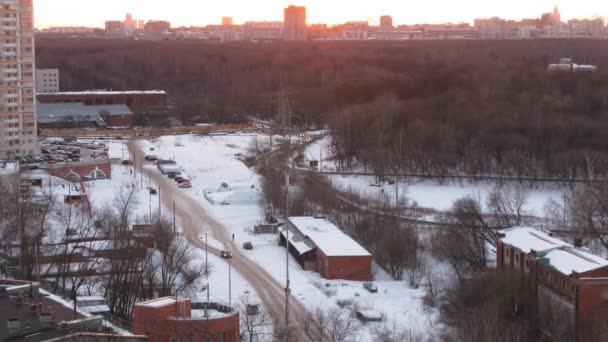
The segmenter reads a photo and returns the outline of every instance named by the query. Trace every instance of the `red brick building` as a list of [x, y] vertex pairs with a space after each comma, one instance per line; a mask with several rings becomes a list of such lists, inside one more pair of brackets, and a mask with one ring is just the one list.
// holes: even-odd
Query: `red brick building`
[[501, 231], [497, 245], [497, 269], [504, 271], [512, 271], [523, 276], [521, 279], [528, 284], [535, 295], [540, 325], [543, 333], [555, 340], [575, 340], [579, 341], [600, 340], [608, 340], [608, 278], [608, 260], [594, 255], [587, 249], [573, 246], [546, 233], [537, 229], [522, 227]]
[[[362, 247], [355, 241], [330, 222], [323, 218], [307, 217], [290, 217], [288, 221], [289, 233], [289, 251], [304, 269], [319, 272], [325, 279], [337, 279], [367, 281], [373, 279], [371, 270], [372, 258], [371, 254]], [[280, 234], [279, 245], [286, 246], [287, 231], [284, 229]]]
[[71, 162], [52, 164], [45, 165], [41, 168], [49, 172], [51, 175], [72, 181], [79, 182], [87, 177], [95, 179], [111, 178], [112, 175], [111, 170], [111, 165], [108, 159], [100, 159], [87, 161]]
[[150, 342], [191, 341], [206, 341], [208, 336], [213, 341], [238, 342], [240, 332], [239, 328], [240, 320], [238, 310], [228, 304], [214, 303], [192, 303], [190, 299], [171, 297], [166, 297], [135, 304], [133, 308], [133, 333], [148, 336]]

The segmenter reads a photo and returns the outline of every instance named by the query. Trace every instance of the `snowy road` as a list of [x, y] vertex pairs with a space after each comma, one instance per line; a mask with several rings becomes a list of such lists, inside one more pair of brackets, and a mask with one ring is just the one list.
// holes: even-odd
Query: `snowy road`
[[[225, 249], [231, 250], [233, 254], [232, 265], [249, 283], [253, 287], [273, 318], [276, 324], [281, 324], [284, 316], [285, 298], [285, 292], [283, 286], [279, 283], [261, 267], [246, 257], [233, 242], [228, 229], [208, 214], [205, 209], [186, 193], [177, 188], [173, 182], [155, 170], [149, 174], [160, 187], [161, 199], [168, 208], [172, 208], [174, 199], [176, 204], [176, 216], [180, 219], [186, 238], [195, 246], [204, 249], [204, 244], [199, 238], [202, 232], [207, 232], [216, 240], [221, 242]], [[306, 311], [305, 307], [292, 296], [290, 300], [290, 317], [297, 317], [303, 315]], [[129, 141], [128, 146], [137, 161], [143, 160], [144, 152], [141, 144], [137, 141]], [[209, 247], [209, 252], [219, 256], [220, 249]]]

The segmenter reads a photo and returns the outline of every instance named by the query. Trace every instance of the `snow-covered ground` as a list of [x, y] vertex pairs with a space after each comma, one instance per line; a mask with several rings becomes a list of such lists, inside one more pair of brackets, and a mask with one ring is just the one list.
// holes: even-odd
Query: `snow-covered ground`
[[[248, 205], [214, 205], [205, 199], [204, 189], [219, 189], [224, 182], [233, 188], [259, 188], [260, 180], [258, 175], [238, 160], [238, 156], [245, 154], [250, 144], [256, 140], [266, 138], [252, 134], [221, 136], [167, 136], [143, 142], [146, 150], [155, 149], [153, 153], [162, 158], [174, 159], [192, 179], [193, 189], [183, 189], [213, 216], [233, 233], [238, 245], [247, 241], [252, 242], [254, 250], [245, 252], [247, 256], [261, 266], [281, 284], [285, 281], [286, 260], [285, 249], [279, 246], [276, 235], [254, 235], [252, 231], [254, 225], [262, 221], [261, 209], [253, 202]], [[375, 268], [376, 284], [379, 290], [377, 294], [370, 293], [363, 289], [362, 282], [325, 280], [317, 273], [303, 270], [297, 262], [290, 255], [289, 264], [292, 293], [302, 304], [313, 309], [318, 307], [326, 309], [337, 307], [337, 300], [351, 300], [358, 306], [375, 310], [384, 314], [386, 318], [385, 323], [368, 323], [360, 335], [361, 341], [371, 341], [370, 335], [373, 328], [382, 324], [395, 325], [400, 329], [412, 331], [414, 335], [420, 333], [426, 335], [436, 330], [438, 315], [435, 310], [426, 311], [422, 303], [422, 297], [426, 294], [424, 289], [410, 289], [405, 282], [391, 280], [382, 269]], [[233, 302], [236, 294], [249, 288], [233, 278]], [[222, 276], [215, 288], [226, 286], [226, 278]], [[225, 267], [225, 262], [217, 259], [213, 267]], [[216, 276], [226, 272], [215, 272]], [[239, 286], [241, 290], [237, 291], [235, 286]]]
[[[488, 196], [495, 188], [495, 184], [491, 182], [448, 181], [441, 184], [437, 181], [427, 180], [419, 180], [415, 181], [399, 181], [399, 198], [406, 196], [409, 203], [416, 202], [417, 207], [434, 209], [440, 211], [446, 211], [451, 209], [455, 201], [466, 196], [472, 196], [476, 198], [480, 198], [482, 203], [485, 203]], [[371, 176], [329, 175], [328, 177], [335, 188], [347, 191], [352, 191], [366, 198], [379, 199], [395, 202], [396, 186], [387, 184], [376, 184], [376, 180]], [[559, 202], [564, 194], [564, 189], [558, 187], [551, 189], [523, 189], [527, 194], [525, 209], [531, 216], [545, 216], [545, 206], [550, 199]], [[309, 145], [305, 152], [305, 160], [321, 160], [322, 171], [337, 171], [337, 167], [333, 157], [331, 135], [326, 135], [321, 139]], [[516, 185], [508, 184], [504, 185], [513, 187]]]
[[[470, 196], [481, 199], [481, 203], [485, 203], [489, 194], [495, 189], [495, 185], [488, 182], [478, 183], [464, 182], [449, 182], [442, 184], [432, 181], [421, 181], [413, 183], [405, 183], [399, 182], [399, 198], [405, 196], [411, 204], [414, 200], [418, 207], [435, 209], [441, 211], [447, 211], [451, 209], [455, 201], [466, 196]], [[358, 176], [330, 175], [329, 178], [333, 186], [342, 190], [355, 192], [367, 198], [382, 199], [388, 199], [391, 203], [395, 203], [396, 185], [382, 184], [375, 184], [374, 178], [370, 176]], [[561, 200], [564, 192], [558, 189], [552, 190], [530, 190], [524, 189], [527, 195], [525, 209], [530, 215], [541, 216], [545, 214], [544, 208], [548, 201], [553, 200], [557, 201]]]

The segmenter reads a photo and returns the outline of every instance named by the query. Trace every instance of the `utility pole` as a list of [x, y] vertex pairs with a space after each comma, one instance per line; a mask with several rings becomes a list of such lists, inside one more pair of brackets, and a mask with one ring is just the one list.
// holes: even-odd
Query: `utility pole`
[[162, 214], [161, 197], [161, 185], [159, 182], [158, 191], [158, 203], [159, 217], [159, 221]]
[[399, 191], [398, 178], [397, 176], [395, 180], [396, 194], [396, 203], [395, 207], [397, 212], [397, 215], [399, 215]]
[[229, 273], [228, 271], [229, 279], [229, 303], [231, 306], [231, 258], [228, 259], [229, 269]]
[[285, 300], [285, 337], [284, 341], [287, 342], [289, 341], [289, 303], [290, 291], [289, 264], [289, 169], [285, 172], [286, 188], [286, 220], [285, 224], [286, 230], [286, 277]]
[[176, 211], [175, 200], [173, 200], [173, 222], [174, 234], [175, 236], [177, 232], [176, 231]]
[[206, 337], [207, 341], [210, 341], [210, 338], [208, 330], [209, 328], [209, 312], [208, 312], [210, 305], [210, 286], [209, 279], [208, 258], [208, 235], [209, 234], [205, 233], [205, 270], [207, 285], [207, 304], [205, 309], [206, 325], [207, 336]]
[[149, 223], [152, 223], [152, 213], [151, 209], [152, 205], [152, 194], [150, 189], [148, 189], [149, 195]]
[[320, 148], [319, 168], [319, 172], [322, 172], [322, 161], [323, 163], [322, 154], [322, 145]]

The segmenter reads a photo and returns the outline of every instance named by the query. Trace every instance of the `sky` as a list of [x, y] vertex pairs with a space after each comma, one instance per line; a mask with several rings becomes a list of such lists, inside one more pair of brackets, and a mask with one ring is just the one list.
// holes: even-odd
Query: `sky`
[[52, 26], [78, 26], [103, 27], [105, 20], [123, 20], [127, 12], [133, 13], [133, 19], [156, 20], [169, 20], [173, 26], [203, 26], [209, 24], [220, 24], [222, 16], [232, 16], [236, 25], [246, 21], [283, 20], [283, 8], [290, 4], [307, 6], [307, 23], [320, 23], [337, 24], [349, 21], [379, 21], [379, 15], [391, 14], [395, 24], [462, 22], [472, 23], [475, 18], [483, 18], [498, 16], [508, 19], [535, 18], [546, 12], [551, 12], [555, 5], [559, 7], [563, 20], [574, 18], [589, 18], [597, 15], [608, 16], [608, 0], [295, 0], [291, 1], [277, 0], [223, 0], [219, 1], [201, 0], [34, 0], [36, 28], [46, 28]]

